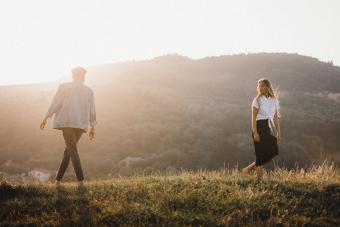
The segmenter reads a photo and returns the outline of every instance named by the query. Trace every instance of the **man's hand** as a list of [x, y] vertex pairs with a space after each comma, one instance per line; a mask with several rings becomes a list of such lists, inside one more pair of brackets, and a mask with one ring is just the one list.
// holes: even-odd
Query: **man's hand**
[[45, 117], [40, 125], [40, 129], [43, 130], [45, 127], [47, 123], [47, 118]]
[[92, 126], [89, 133], [89, 139], [92, 140], [93, 140], [95, 135], [94, 126]]

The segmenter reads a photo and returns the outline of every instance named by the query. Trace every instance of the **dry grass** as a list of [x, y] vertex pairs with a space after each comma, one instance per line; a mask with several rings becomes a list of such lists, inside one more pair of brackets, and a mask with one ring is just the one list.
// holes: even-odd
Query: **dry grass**
[[294, 170], [278, 169], [269, 172], [265, 171], [260, 179], [256, 176], [245, 176], [235, 169], [221, 169], [214, 171], [189, 171], [143, 174], [97, 181], [86, 182], [86, 190], [77, 190], [75, 183], [64, 183], [59, 189], [47, 184], [33, 183], [22, 185], [15, 185], [2, 182], [0, 188], [1, 197], [0, 202], [0, 225], [95, 226], [225, 226], [340, 226], [340, 171], [332, 164], [326, 162], [321, 165], [317, 165], [305, 170], [298, 168]]

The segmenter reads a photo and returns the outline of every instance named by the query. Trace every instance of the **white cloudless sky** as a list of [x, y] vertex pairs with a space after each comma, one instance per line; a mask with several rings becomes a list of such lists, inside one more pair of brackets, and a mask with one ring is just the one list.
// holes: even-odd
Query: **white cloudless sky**
[[336, 0], [220, 0], [142, 0], [79, 0], [1, 0], [0, 5], [0, 84], [36, 83], [54, 81], [69, 74], [72, 67], [79, 65], [88, 66], [130, 60], [147, 59], [161, 55], [177, 53], [193, 58], [242, 53], [271, 52], [280, 52], [297, 53], [314, 57], [324, 61], [332, 61], [336, 65], [340, 65], [340, 1]]

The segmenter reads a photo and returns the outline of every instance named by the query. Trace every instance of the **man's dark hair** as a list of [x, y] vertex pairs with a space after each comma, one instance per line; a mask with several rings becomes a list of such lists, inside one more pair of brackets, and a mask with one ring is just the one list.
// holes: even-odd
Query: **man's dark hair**
[[73, 68], [72, 70], [73, 78], [76, 79], [74, 78], [84, 79], [87, 72], [83, 67], [78, 66], [78, 67]]

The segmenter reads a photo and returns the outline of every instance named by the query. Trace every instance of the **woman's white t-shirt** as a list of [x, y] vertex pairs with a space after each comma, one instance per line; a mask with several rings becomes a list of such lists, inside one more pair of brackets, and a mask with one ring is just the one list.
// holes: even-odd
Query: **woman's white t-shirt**
[[[256, 119], [256, 120], [267, 119], [273, 119], [276, 111], [277, 109], [279, 112], [279, 108], [280, 108], [278, 99], [277, 99], [270, 97], [267, 98], [266, 96], [262, 95], [256, 100], [256, 97], [254, 98], [252, 103], [252, 107], [256, 107], [258, 109], [258, 113]], [[259, 107], [260, 104], [260, 109]]]

